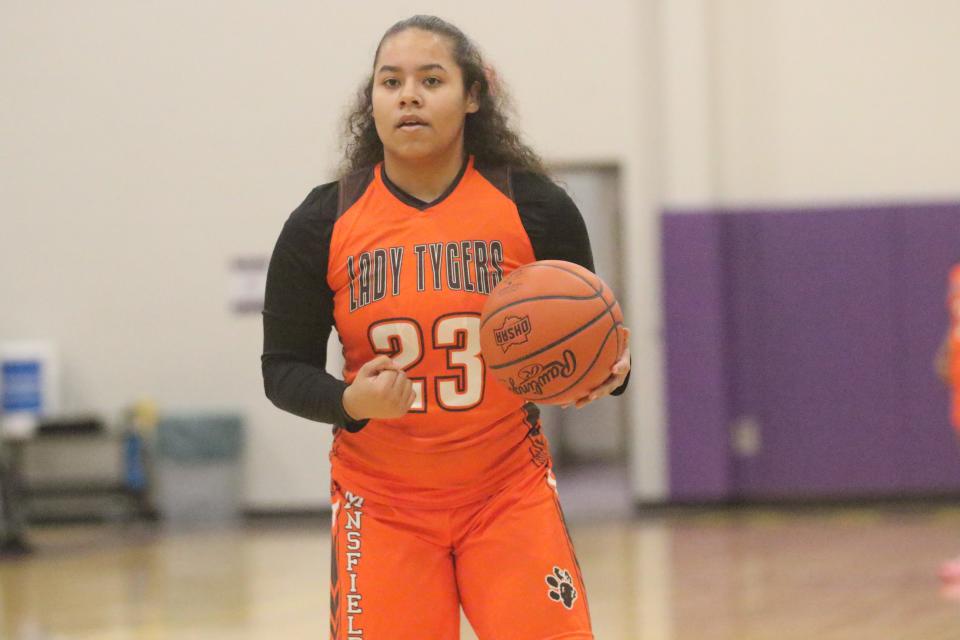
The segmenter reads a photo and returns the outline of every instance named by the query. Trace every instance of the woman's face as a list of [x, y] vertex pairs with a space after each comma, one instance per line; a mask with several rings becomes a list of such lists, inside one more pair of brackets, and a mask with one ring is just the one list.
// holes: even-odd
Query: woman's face
[[461, 69], [454, 60], [450, 42], [446, 37], [419, 29], [411, 28], [391, 36], [383, 42], [374, 69], [372, 97], [373, 115], [378, 135], [384, 146], [385, 156], [405, 161], [417, 161], [447, 158], [449, 153], [462, 155], [465, 116], [478, 110], [475, 90], [465, 95]]

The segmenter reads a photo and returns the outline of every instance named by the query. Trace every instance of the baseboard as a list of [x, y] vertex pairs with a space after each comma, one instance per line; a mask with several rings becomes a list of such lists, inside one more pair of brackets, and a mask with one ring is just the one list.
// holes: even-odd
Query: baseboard
[[813, 496], [791, 497], [732, 498], [712, 500], [671, 500], [655, 501], [641, 500], [635, 502], [636, 513], [641, 517], [710, 510], [719, 511], [755, 510], [757, 509], [800, 512], [830, 509], [867, 508], [887, 509], [901, 511], [928, 510], [932, 508], [955, 507], [960, 506], [960, 494], [954, 492], [916, 495], [888, 495], [882, 494], [859, 496]]
[[289, 520], [293, 519], [300, 520], [312, 520], [321, 519], [328, 520], [331, 516], [331, 509], [327, 507], [313, 507], [301, 508], [252, 508], [244, 509], [242, 513], [244, 520], [259, 521], [274, 519], [278, 519]]

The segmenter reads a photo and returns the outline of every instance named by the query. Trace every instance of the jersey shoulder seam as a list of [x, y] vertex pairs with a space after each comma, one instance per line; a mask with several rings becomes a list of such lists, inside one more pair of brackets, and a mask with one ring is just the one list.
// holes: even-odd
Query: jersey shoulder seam
[[374, 167], [368, 167], [353, 172], [343, 177], [337, 182], [338, 186], [338, 203], [336, 215], [336, 219], [338, 219], [357, 202], [367, 189], [372, 182], [374, 177]]
[[511, 201], [515, 202], [513, 183], [513, 171], [511, 167], [507, 166], [487, 165], [480, 164], [475, 166], [476, 171], [487, 181]]

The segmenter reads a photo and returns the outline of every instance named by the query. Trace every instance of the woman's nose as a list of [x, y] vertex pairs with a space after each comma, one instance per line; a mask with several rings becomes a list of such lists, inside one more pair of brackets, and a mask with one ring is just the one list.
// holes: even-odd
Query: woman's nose
[[400, 100], [401, 106], [406, 106], [408, 105], [421, 106], [421, 99], [417, 89], [417, 85], [415, 81], [405, 82], [400, 93]]

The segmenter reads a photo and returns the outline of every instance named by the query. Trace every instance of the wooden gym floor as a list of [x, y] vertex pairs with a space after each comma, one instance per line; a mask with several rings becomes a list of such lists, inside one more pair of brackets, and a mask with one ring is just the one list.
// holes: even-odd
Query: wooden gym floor
[[[587, 586], [596, 635], [601, 640], [758, 640], [939, 639], [960, 638], [960, 598], [941, 590], [936, 577], [937, 564], [952, 554], [960, 554], [960, 508], [835, 509], [787, 513], [773, 510], [707, 511], [632, 518], [592, 517], [570, 523]], [[0, 638], [12, 640], [318, 639], [327, 637], [329, 534], [325, 520], [261, 521], [230, 530], [175, 532], [153, 525], [93, 525], [32, 528], [31, 539], [38, 551], [30, 557], [0, 562]], [[462, 637], [475, 638], [467, 628]]]

